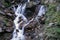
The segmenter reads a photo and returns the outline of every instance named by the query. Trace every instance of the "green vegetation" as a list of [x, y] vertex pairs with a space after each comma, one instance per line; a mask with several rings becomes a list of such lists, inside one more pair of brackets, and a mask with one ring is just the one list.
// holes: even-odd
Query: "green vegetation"
[[4, 1], [3, 5], [6, 7], [12, 6], [10, 5], [12, 4], [8, 1]]
[[[47, 37], [50, 38], [48, 40], [60, 40], [60, 12], [57, 12], [56, 9], [57, 4], [49, 4], [47, 14], [46, 12], [46, 29], [45, 29]], [[53, 23], [55, 24], [50, 27], [47, 27], [49, 24], [49, 23]], [[53, 38], [54, 39], [52, 39], [52, 38]]]

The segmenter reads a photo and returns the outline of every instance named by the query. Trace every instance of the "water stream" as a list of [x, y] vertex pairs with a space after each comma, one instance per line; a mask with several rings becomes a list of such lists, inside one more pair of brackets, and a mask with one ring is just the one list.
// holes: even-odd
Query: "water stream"
[[15, 27], [13, 34], [13, 38], [10, 40], [25, 40], [25, 38], [23, 34], [24, 32], [24, 27], [23, 25], [22, 29], [19, 29], [21, 22], [19, 22], [19, 20], [20, 16], [23, 20], [23, 21], [27, 22], [27, 18], [23, 15], [26, 7], [26, 4], [22, 5], [23, 4], [19, 5], [18, 6], [15, 12], [16, 17], [14, 21]]
[[[16, 17], [14, 21], [15, 28], [13, 32], [13, 36], [11, 40], [25, 40], [25, 36], [23, 35], [24, 33], [24, 27], [30, 23], [34, 18], [32, 20], [28, 21], [26, 17], [23, 15], [25, 11], [26, 7], [26, 2], [25, 4], [21, 5], [23, 4], [19, 5], [18, 4], [17, 10], [16, 8], [15, 13]], [[42, 16], [42, 14], [45, 14], [44, 6], [41, 6], [37, 16], [36, 15], [36, 19], [40, 16]], [[21, 23], [23, 22], [25, 22], [25, 25], [22, 26], [22, 29], [19, 28]], [[19, 22], [20, 20], [20, 16], [22, 19], [22, 20], [23, 21]], [[27, 1], [30, 2], [30, 0]]]
[[35, 19], [38, 21], [38, 19], [44, 15], [45, 15], [46, 11], [46, 9], [44, 5], [41, 5], [41, 6], [37, 15]]
[[27, 1], [30, 2], [30, 0]]

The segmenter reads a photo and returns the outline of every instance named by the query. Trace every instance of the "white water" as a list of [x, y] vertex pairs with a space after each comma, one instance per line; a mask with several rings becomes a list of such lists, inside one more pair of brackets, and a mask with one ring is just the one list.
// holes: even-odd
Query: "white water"
[[38, 16], [43, 16], [41, 15], [45, 14], [45, 10], [44, 5], [41, 5], [40, 9], [38, 13]]
[[36, 20], [38, 20], [38, 18], [39, 18], [43, 15], [45, 15], [46, 9], [45, 11], [44, 5], [41, 5], [40, 9], [39, 10], [37, 17], [36, 15]]
[[[30, 23], [32, 20], [33, 22], [33, 19], [28, 22], [27, 18], [23, 15], [25, 11], [26, 6], [26, 2], [25, 4], [21, 5], [23, 4], [19, 5], [18, 6], [16, 10], [15, 6], [13, 10], [15, 11], [15, 13], [16, 17], [14, 21], [15, 28], [13, 34], [13, 36], [11, 40], [25, 40], [25, 36], [23, 35], [24, 31], [24, 27]], [[21, 23], [22, 23], [25, 22], [25, 25], [22, 25], [22, 29], [19, 29]], [[20, 18], [19, 20], [20, 16], [23, 20], [20, 22], [19, 23]], [[30, 0], [27, 1], [30, 2]]]
[[[26, 4], [22, 5], [18, 5], [17, 10], [16, 8], [15, 15], [17, 16], [14, 21], [15, 27], [13, 34], [13, 38], [10, 40], [25, 40], [25, 38], [23, 34], [24, 32], [24, 28], [25, 26], [22, 27], [22, 29], [19, 29], [21, 23], [24, 21], [25, 22], [27, 22], [27, 19], [23, 14], [25, 10], [26, 6]], [[22, 22], [18, 23], [19, 19], [20, 16], [23, 20], [22, 21]]]
[[30, 2], [30, 0], [27, 1]]
[[[13, 34], [13, 36], [11, 40], [25, 40], [25, 36], [23, 35], [24, 31], [24, 27], [30, 23], [32, 21], [33, 21], [34, 17], [33, 19], [29, 21], [28, 22], [27, 18], [23, 15], [26, 7], [26, 4], [21, 5], [23, 4], [19, 5], [18, 6], [16, 10], [14, 7], [16, 17], [14, 21], [15, 28]], [[40, 16], [41, 16], [46, 13], [45, 12], [44, 6], [41, 6], [37, 16], [36, 15], [36, 19]], [[22, 25], [22, 29], [19, 29], [20, 25], [22, 22], [25, 22], [25, 25]], [[18, 22], [20, 19], [19, 20], [20, 16], [23, 20], [22, 21], [18, 23]], [[30, 2], [30, 0], [27, 1]]]

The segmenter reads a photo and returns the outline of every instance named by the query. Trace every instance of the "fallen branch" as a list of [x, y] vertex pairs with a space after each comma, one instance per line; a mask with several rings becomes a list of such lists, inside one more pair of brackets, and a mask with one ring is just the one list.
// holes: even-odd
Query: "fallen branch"
[[23, 26], [25, 27], [31, 23], [34, 19], [33, 17], [28, 23]]

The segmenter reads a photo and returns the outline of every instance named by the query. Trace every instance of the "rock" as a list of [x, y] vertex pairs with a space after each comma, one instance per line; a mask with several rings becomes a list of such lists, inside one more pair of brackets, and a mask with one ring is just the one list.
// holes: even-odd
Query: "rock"
[[46, 0], [44, 0], [46, 1], [44, 3], [46, 4], [50, 1]]
[[7, 15], [12, 16], [12, 14], [11, 13], [7, 13]]
[[0, 7], [4, 8], [6, 6], [3, 5], [4, 1], [4, 0], [1, 1], [1, 0], [0, 1]]
[[0, 32], [3, 32], [2, 28], [0, 26]]
[[4, 32], [3, 28], [6, 26], [3, 25], [5, 25], [3, 21], [0, 20], [0, 32]]
[[41, 0], [32, 0], [37, 3], [41, 2]]
[[56, 3], [56, 0], [45, 0], [43, 1], [45, 4], [50, 3]]
[[34, 11], [35, 13], [36, 6], [30, 6], [32, 7], [27, 7], [26, 10], [26, 14], [24, 15], [28, 18], [31, 18], [35, 16]]
[[37, 3], [32, 1], [28, 3], [27, 4], [27, 8], [31, 8], [32, 6], [37, 5]]
[[0, 22], [3, 22], [4, 16], [1, 16], [0, 14]]
[[39, 36], [43, 37], [43, 33], [40, 33]]
[[0, 14], [5, 15], [5, 13], [1, 11], [0, 10]]
[[60, 12], [60, 4], [56, 7], [58, 13], [59, 10]]
[[13, 30], [13, 28], [11, 27], [6, 27], [6, 32], [12, 32]]
[[53, 23], [49, 23], [48, 27], [50, 27], [55, 24]]
[[7, 18], [3, 16], [0, 16], [0, 32], [6, 32], [4, 31], [11, 32], [13, 31], [13, 24], [12, 20]]
[[37, 14], [35, 16], [37, 15], [41, 6], [42, 5], [37, 5], [35, 10], [35, 14]]
[[40, 18], [39, 21], [41, 24], [45, 24], [45, 20], [46, 20], [45, 16], [44, 16]]
[[33, 21], [24, 28], [32, 28], [36, 27], [37, 23], [36, 21]]
[[35, 37], [38, 38], [38, 36]]

